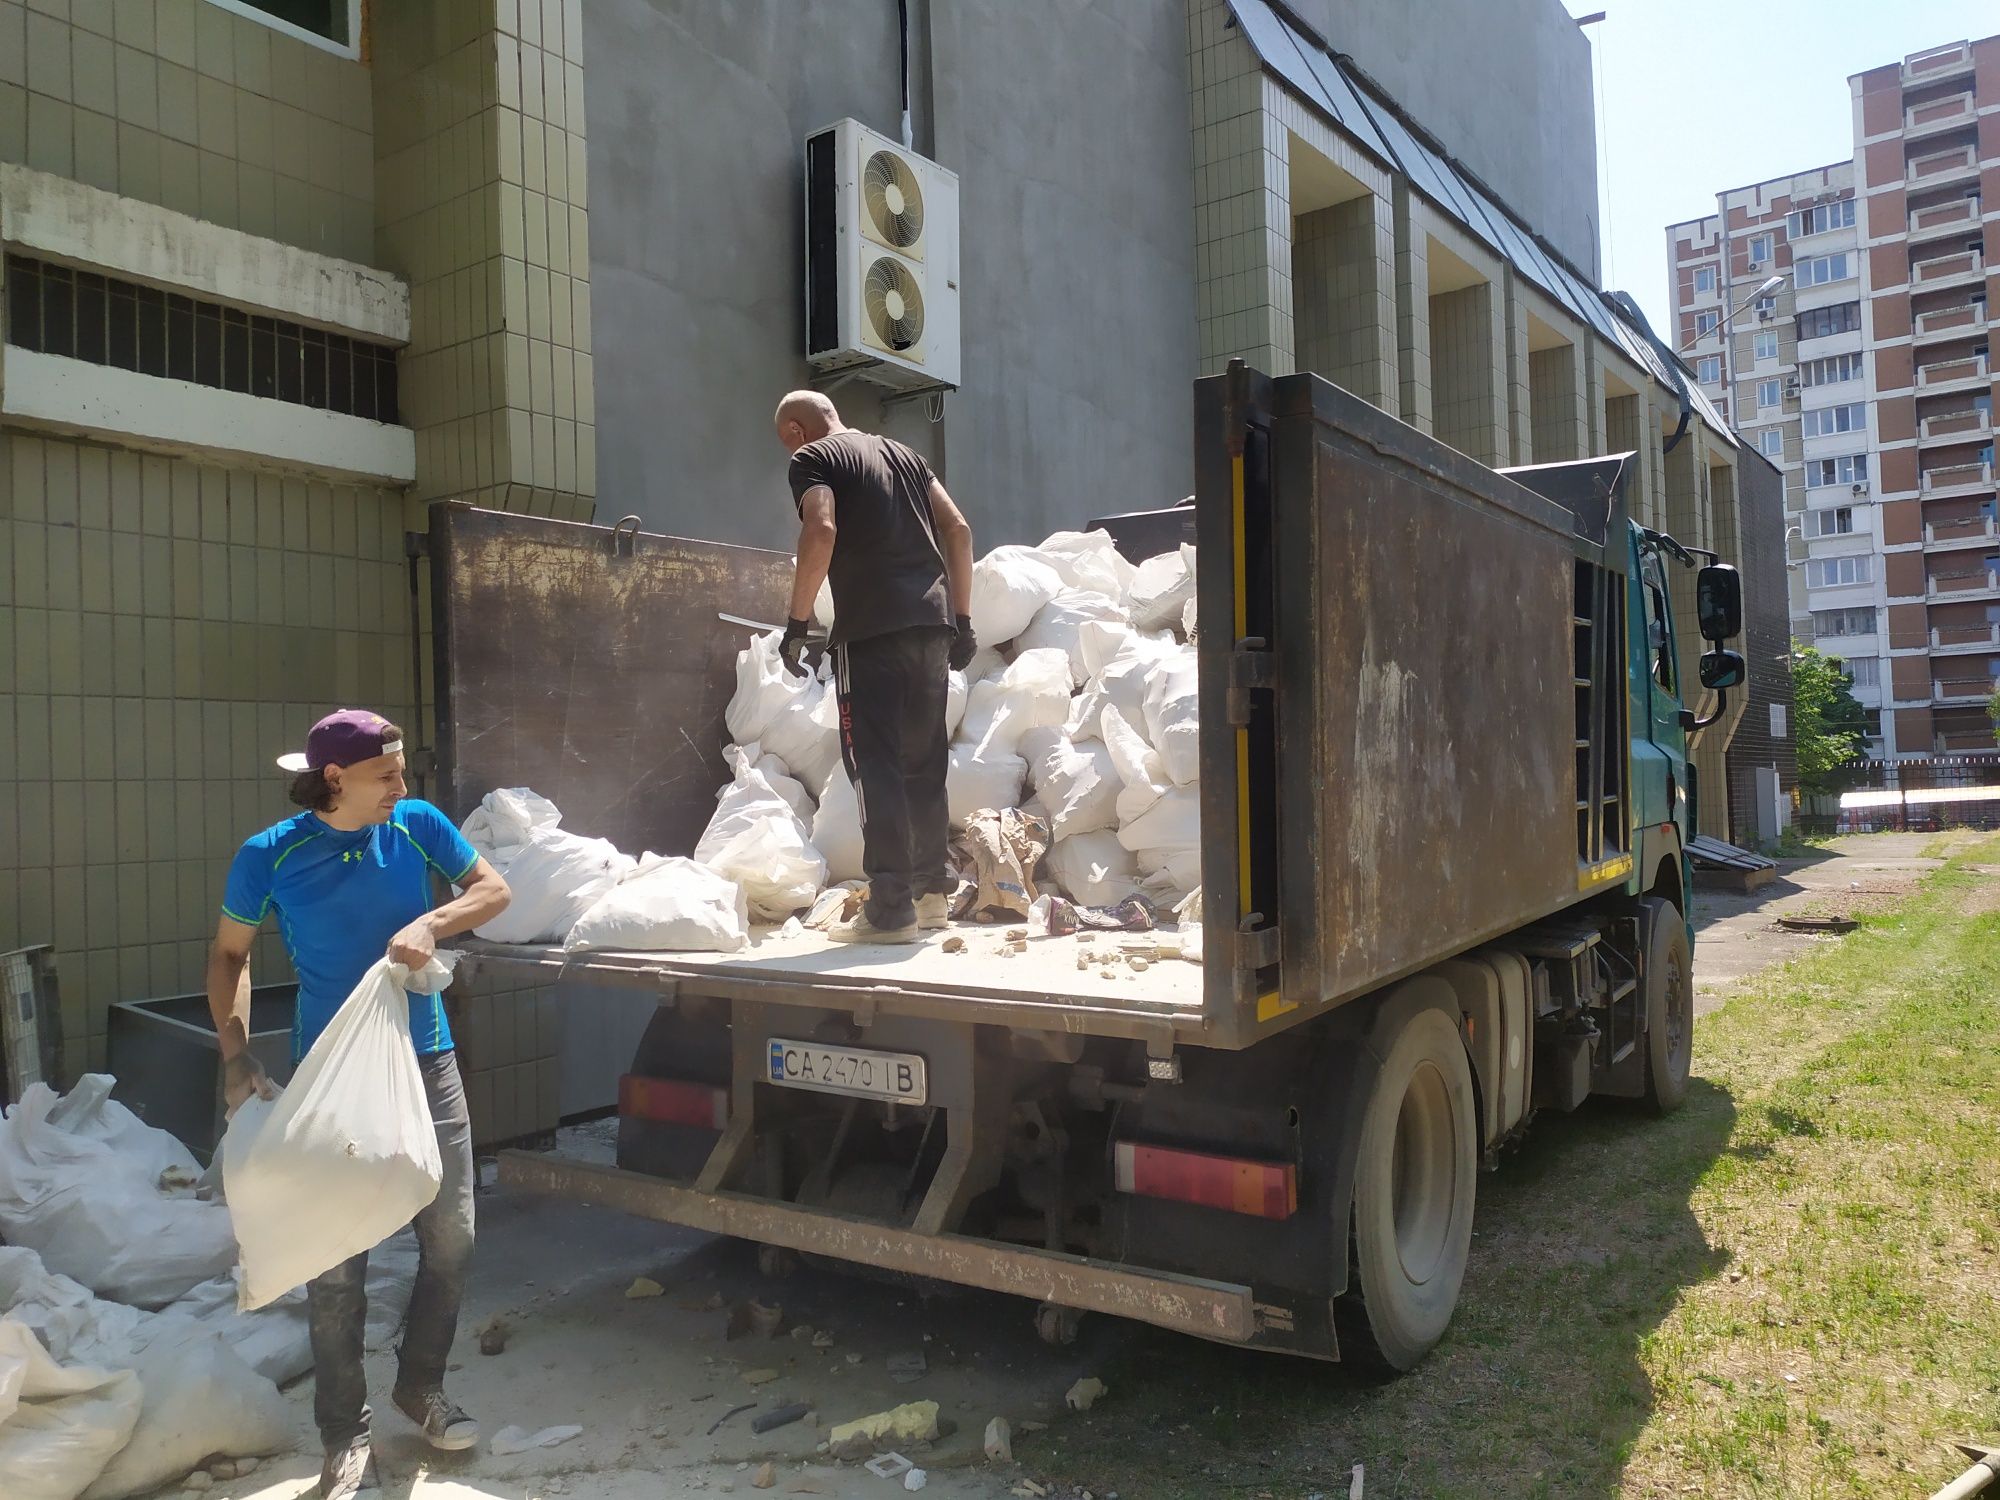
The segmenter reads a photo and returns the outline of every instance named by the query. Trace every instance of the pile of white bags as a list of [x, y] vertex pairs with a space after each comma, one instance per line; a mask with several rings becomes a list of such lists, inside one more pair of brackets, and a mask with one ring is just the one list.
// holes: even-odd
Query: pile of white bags
[[[717, 810], [694, 851], [694, 860], [741, 887], [750, 917], [776, 923], [813, 901], [827, 879], [828, 860], [811, 843], [811, 834], [796, 805], [778, 791], [762, 766], [776, 760], [768, 755], [759, 760], [759, 745], [731, 746], [725, 752], [735, 779], [719, 793]], [[803, 786], [787, 775], [780, 776], [804, 797]]]
[[570, 953], [597, 949], [620, 950], [733, 951], [747, 945], [749, 933], [748, 900], [740, 884], [692, 859], [647, 854], [638, 862], [637, 867], [574, 924], [565, 945]]
[[562, 941], [578, 917], [633, 868], [634, 861], [606, 840], [583, 837], [560, 829], [561, 813], [553, 802], [525, 788], [490, 791], [461, 827], [466, 838], [508, 883], [513, 896], [506, 909], [475, 930], [478, 936], [495, 942], [527, 944]]

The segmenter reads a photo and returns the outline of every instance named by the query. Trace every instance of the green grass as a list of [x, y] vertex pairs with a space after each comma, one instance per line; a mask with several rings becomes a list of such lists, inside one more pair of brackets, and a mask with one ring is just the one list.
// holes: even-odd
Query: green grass
[[1338, 1370], [1143, 1332], [1120, 1340], [1102, 1372], [1114, 1396], [1029, 1463], [1129, 1500], [1217, 1495], [1344, 1496], [1351, 1464], [1367, 1464], [1367, 1496], [1866, 1496], [1927, 1494], [1959, 1471], [1948, 1440], [2000, 1432], [2000, 883], [1969, 866], [2000, 859], [2000, 840], [1984, 841], [1927, 877], [1902, 909], [1868, 919], [1852, 937], [1757, 978], [1696, 1028], [1696, 1081], [1684, 1110], [1662, 1122], [1611, 1105], [1538, 1121], [1525, 1146], [1483, 1180], [1473, 1261], [1454, 1328], [1429, 1362], [1397, 1384], [1373, 1388]]

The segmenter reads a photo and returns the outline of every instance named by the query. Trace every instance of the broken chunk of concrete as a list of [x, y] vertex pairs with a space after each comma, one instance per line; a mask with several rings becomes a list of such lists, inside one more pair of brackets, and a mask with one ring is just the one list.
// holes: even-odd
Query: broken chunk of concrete
[[829, 1449], [836, 1457], [849, 1458], [862, 1457], [888, 1445], [914, 1444], [934, 1440], [938, 1433], [938, 1402], [930, 1400], [905, 1404], [836, 1426], [829, 1433]]
[[1107, 1388], [1100, 1378], [1094, 1377], [1083, 1377], [1076, 1381], [1066, 1393], [1065, 1400], [1070, 1409], [1081, 1412], [1090, 1410], [1094, 1403], [1107, 1393]]
[[625, 1291], [626, 1299], [639, 1299], [661, 1297], [664, 1293], [664, 1287], [656, 1281], [648, 1277], [641, 1276], [634, 1279]]
[[990, 1461], [1004, 1463], [1012, 1461], [1010, 1424], [1005, 1417], [995, 1416], [987, 1425], [984, 1436], [984, 1453]]

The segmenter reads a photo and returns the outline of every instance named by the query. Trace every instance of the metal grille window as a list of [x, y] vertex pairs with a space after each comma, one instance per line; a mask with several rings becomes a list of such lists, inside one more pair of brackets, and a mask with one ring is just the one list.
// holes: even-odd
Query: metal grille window
[[8, 343], [29, 350], [387, 423], [399, 420], [395, 348], [46, 261], [10, 254], [6, 261]]

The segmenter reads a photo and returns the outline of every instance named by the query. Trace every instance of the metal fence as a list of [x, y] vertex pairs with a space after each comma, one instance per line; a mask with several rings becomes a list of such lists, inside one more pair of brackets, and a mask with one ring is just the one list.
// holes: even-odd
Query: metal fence
[[1982, 829], [2000, 828], [2000, 750], [1909, 759], [1861, 761], [1852, 768], [1850, 788], [1836, 796], [1811, 798], [1794, 821], [1804, 835], [1892, 830], [1931, 831], [1959, 827]]

